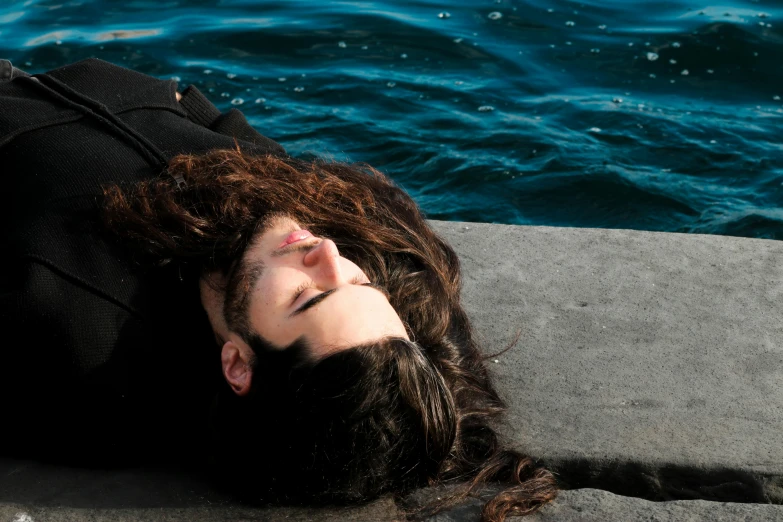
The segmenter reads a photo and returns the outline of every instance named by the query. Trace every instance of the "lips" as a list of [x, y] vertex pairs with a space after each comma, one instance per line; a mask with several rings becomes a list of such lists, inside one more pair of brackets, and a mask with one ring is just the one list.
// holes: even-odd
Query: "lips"
[[287, 236], [285, 240], [278, 248], [282, 248], [293, 243], [312, 237], [313, 237], [309, 231], [305, 230], [299, 230], [293, 232]]

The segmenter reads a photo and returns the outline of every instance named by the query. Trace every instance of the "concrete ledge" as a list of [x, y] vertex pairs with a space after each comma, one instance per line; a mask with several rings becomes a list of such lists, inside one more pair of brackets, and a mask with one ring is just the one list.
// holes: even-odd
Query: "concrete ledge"
[[[540, 459], [558, 472], [564, 484], [574, 488], [594, 488], [651, 500], [702, 499], [717, 501], [651, 503], [592, 490], [564, 492], [558, 502], [538, 515], [538, 520], [625, 520], [656, 515], [656, 520], [783, 520], [780, 506], [723, 503], [783, 503], [783, 243], [765, 240], [613, 230], [575, 229], [433, 222], [434, 227], [456, 248], [463, 263], [465, 305], [487, 352], [499, 352], [522, 330], [518, 346], [488, 363], [511, 410], [501, 430], [510, 444]], [[388, 499], [353, 510], [248, 510], [214, 494], [191, 478], [139, 471], [87, 471], [44, 466], [0, 459], [0, 519], [13, 520], [18, 511], [40, 520], [118, 520], [125, 519], [190, 520], [281, 519], [292, 520], [394, 520], [401, 516]], [[470, 503], [437, 520], [474, 520], [478, 509]]]
[[530, 522], [591, 522], [645, 520], [653, 520], [657, 522], [707, 521], [714, 522], [764, 522], [783, 521], [783, 506], [712, 502], [699, 500], [687, 501], [652, 502], [635, 498], [619, 496], [604, 491], [592, 489], [581, 489], [562, 492], [558, 501], [545, 508], [539, 513], [529, 518]]
[[767, 240], [632, 231], [526, 227], [438, 222], [434, 226], [459, 252], [465, 276], [464, 303], [487, 350], [501, 350], [522, 329], [519, 345], [489, 364], [511, 409], [504, 430], [511, 443], [550, 464], [571, 487], [592, 487], [655, 500], [694, 498], [739, 502], [782, 502], [783, 466], [783, 243]]
[[[0, 520], [12, 522], [109, 522], [153, 520], [157, 522], [202, 522], [248, 520], [299, 522], [317, 521], [322, 522], [398, 522], [405, 517], [391, 499], [385, 498], [362, 507], [317, 509], [299, 508], [282, 508], [254, 509], [224, 502], [192, 497], [188, 506], [136, 507], [132, 506], [106, 507], [76, 507], [31, 503], [0, 503]], [[601, 522], [639, 520], [653, 520], [660, 522], [704, 521], [717, 522], [768, 522], [783, 521], [783, 505], [724, 503], [698, 500], [661, 502], [653, 502], [641, 499], [621, 496], [595, 489], [579, 489], [562, 492], [556, 501], [527, 519], [533, 522]], [[480, 502], [472, 500], [449, 511], [430, 518], [428, 522], [471, 522], [477, 520], [481, 509]], [[145, 488], [152, 491], [152, 486], [162, 486], [159, 482], [154, 481]], [[136, 474], [138, 480], [145, 474]], [[149, 473], [146, 478], [157, 476]]]

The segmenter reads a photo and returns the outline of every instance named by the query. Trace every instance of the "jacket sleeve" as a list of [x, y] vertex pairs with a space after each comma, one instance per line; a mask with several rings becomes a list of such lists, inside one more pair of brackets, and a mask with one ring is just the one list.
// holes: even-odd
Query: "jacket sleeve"
[[179, 103], [186, 111], [190, 120], [213, 131], [242, 140], [248, 141], [265, 148], [276, 154], [285, 154], [285, 149], [276, 142], [264, 136], [254, 129], [247, 121], [243, 113], [236, 109], [232, 109], [225, 113], [221, 113], [195, 86], [190, 85], [183, 92]]

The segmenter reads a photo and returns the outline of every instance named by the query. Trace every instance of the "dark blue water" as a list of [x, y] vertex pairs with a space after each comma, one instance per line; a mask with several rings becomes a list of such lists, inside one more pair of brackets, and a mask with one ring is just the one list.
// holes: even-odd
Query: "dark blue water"
[[581, 2], [531, 0], [401, 1], [207, 0], [132, 1], [0, 0], [0, 54], [30, 72], [41, 72], [91, 55], [162, 78], [178, 77], [183, 87], [194, 82], [222, 109], [237, 105], [260, 131], [281, 142], [295, 156], [315, 155], [373, 164], [404, 186], [432, 218], [520, 224], [619, 228], [720, 234], [783, 239], [783, 2], [726, 0], [719, 8], [693, 2], [609, 0]]

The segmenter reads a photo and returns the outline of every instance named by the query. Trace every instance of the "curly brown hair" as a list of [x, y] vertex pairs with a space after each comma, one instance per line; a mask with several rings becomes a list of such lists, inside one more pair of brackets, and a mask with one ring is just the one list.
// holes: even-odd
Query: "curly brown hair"
[[456, 484], [447, 496], [418, 510], [420, 514], [441, 511], [483, 490], [490, 482], [506, 485], [483, 506], [482, 521], [503, 521], [506, 516], [532, 513], [557, 496], [555, 477], [522, 453], [502, 447], [492, 424], [506, 408], [492, 384], [460, 298], [460, 263], [454, 250], [434, 232], [413, 200], [382, 173], [367, 165], [244, 154], [240, 149], [174, 157], [168, 174], [185, 179], [187, 185], [180, 190], [165, 176], [126, 187], [105, 187], [104, 223], [147, 261], [182, 263], [203, 272], [218, 270], [227, 275], [233, 262], [240, 259], [266, 215], [286, 213], [316, 235], [334, 240], [343, 256], [357, 264], [373, 282], [387, 288], [392, 305], [409, 331], [411, 340], [389, 339], [345, 350], [316, 361], [306, 357], [307, 347], [296, 343], [282, 352], [271, 350], [261, 337], [250, 335], [248, 341], [255, 353], [253, 388], [247, 397], [238, 397], [226, 387], [218, 396], [212, 422], [215, 445], [236, 443], [235, 423], [240, 419], [250, 447], [241, 466], [215, 459], [213, 468], [218, 479], [244, 498], [259, 501], [325, 503], [362, 503], [386, 493], [403, 495], [425, 485]]

